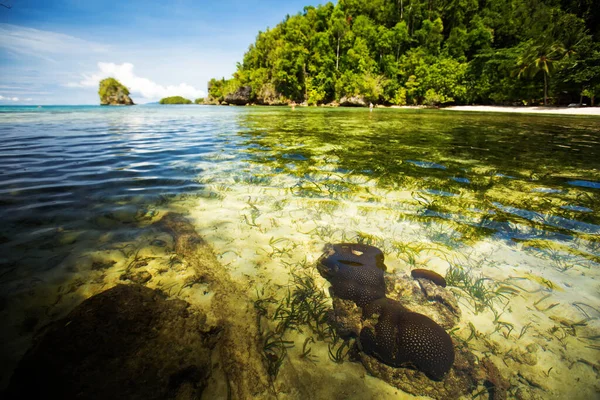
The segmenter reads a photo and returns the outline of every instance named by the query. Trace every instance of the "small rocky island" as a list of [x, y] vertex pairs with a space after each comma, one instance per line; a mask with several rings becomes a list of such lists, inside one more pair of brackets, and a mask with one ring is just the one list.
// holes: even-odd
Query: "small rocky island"
[[170, 96], [172, 97], [167, 97], [160, 100], [159, 103], [162, 104], [192, 104], [192, 101], [181, 96]]
[[129, 90], [117, 80], [113, 78], [107, 78], [100, 81], [99, 88], [99, 93], [101, 105], [136, 105], [129, 96]]

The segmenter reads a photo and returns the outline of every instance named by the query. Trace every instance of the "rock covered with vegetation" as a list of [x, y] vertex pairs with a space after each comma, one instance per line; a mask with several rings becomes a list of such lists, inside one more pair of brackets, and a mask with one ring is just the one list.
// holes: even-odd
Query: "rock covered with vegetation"
[[251, 87], [250, 102], [264, 104], [287, 102], [307, 103], [313, 105], [358, 98], [365, 102], [402, 105], [407, 104], [530, 104], [546, 102], [560, 104], [579, 102], [586, 96], [593, 102], [600, 89], [600, 14], [590, 1], [564, 0], [560, 1], [502, 0], [484, 2], [456, 0], [441, 1], [421, 0], [388, 1], [384, 0], [339, 0], [336, 5], [329, 3], [316, 7], [307, 6], [302, 13], [287, 17], [275, 27], [259, 33], [255, 43], [250, 46], [232, 79], [209, 81], [209, 97], [215, 102], [221, 102], [241, 87]]
[[250, 103], [251, 88], [248, 86], [240, 86], [235, 92], [227, 94], [224, 101], [229, 104], [238, 105], [244, 105]]
[[127, 88], [114, 78], [107, 78], [100, 81], [99, 88], [99, 93], [101, 105], [134, 105], [134, 103], [129, 96], [130, 92]]
[[192, 104], [192, 101], [181, 96], [170, 96], [172, 97], [167, 97], [160, 100], [159, 103], [162, 104]]
[[139, 285], [119, 285], [86, 300], [63, 319], [52, 324], [23, 358], [13, 376], [7, 392], [7, 398], [70, 398], [103, 399], [113, 397], [133, 399], [144, 399], [199, 398], [211, 373], [211, 350], [217, 340], [216, 331], [206, 324], [206, 316], [192, 308], [183, 300], [167, 300], [161, 292]]

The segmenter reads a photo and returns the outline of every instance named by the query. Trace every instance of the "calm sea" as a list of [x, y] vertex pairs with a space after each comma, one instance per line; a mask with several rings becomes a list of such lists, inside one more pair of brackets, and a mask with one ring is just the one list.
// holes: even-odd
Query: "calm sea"
[[[274, 293], [289, 280], [290, 267], [314, 263], [325, 243], [347, 241], [370, 243], [384, 250], [390, 271], [400, 274], [416, 267], [433, 269], [444, 275], [450, 270], [464, 273], [449, 278], [463, 310], [464, 327], [471, 323], [503, 352], [532, 343], [545, 347], [553, 356], [541, 357], [535, 370], [541, 379], [551, 366], [556, 374], [580, 378], [579, 398], [594, 394], [595, 369], [581, 363], [581, 368], [569, 369], [581, 358], [597, 366], [600, 295], [600, 119], [596, 117], [569, 117], [446, 112], [434, 110], [353, 109], [168, 106], [151, 105], [120, 108], [81, 106], [0, 107], [0, 311], [4, 360], [3, 385], [37, 328], [65, 314], [83, 299], [119, 282], [120, 271], [141, 253], [146, 252], [145, 268], [152, 278], [145, 283], [194, 303], [194, 288], [182, 285], [174, 276], [160, 278], [161, 265], [173, 262], [173, 250], [166, 247], [164, 238], [153, 237], [147, 227], [172, 209], [187, 215], [234, 279]], [[468, 285], [480, 278], [490, 294], [502, 287], [513, 288], [498, 298], [481, 298]], [[544, 383], [553, 394], [571, 393], [568, 379]], [[572, 335], [557, 318], [584, 324]]]

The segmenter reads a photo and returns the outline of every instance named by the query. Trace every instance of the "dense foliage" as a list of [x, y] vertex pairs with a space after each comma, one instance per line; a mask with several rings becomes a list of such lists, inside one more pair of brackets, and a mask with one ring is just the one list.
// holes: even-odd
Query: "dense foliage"
[[223, 101], [224, 97], [241, 86], [250, 86], [252, 90], [251, 100], [261, 103], [276, 98], [311, 104], [326, 103], [346, 97], [359, 96], [368, 101], [387, 104], [504, 103], [534, 104], [545, 102], [547, 93], [549, 103], [579, 102], [584, 96], [592, 100], [600, 91], [600, 13], [592, 0], [339, 0], [336, 5], [329, 3], [316, 7], [305, 7], [303, 12], [286, 18], [274, 28], [259, 33], [255, 43], [250, 46], [232, 79], [212, 79], [209, 83], [210, 100]]
[[160, 100], [159, 103], [162, 104], [192, 104], [192, 101], [181, 96], [170, 96], [172, 97], [167, 97]]
[[129, 96], [130, 92], [127, 88], [114, 78], [107, 78], [100, 81], [99, 85], [99, 89], [98, 93], [100, 97], [102, 103], [107, 103], [109, 98], [118, 97], [122, 95]]

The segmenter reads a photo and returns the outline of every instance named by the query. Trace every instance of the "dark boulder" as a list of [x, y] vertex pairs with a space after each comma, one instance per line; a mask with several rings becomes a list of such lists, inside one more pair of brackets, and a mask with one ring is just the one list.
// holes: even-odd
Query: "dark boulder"
[[4, 398], [93, 399], [121, 398], [126, 399], [184, 399], [199, 398], [210, 375], [211, 369], [211, 350], [217, 342], [217, 329], [207, 327], [204, 315], [193, 310], [188, 303], [181, 300], [167, 300], [161, 292], [138, 285], [119, 285], [86, 300], [63, 319], [51, 324], [22, 359], [14, 373]]

